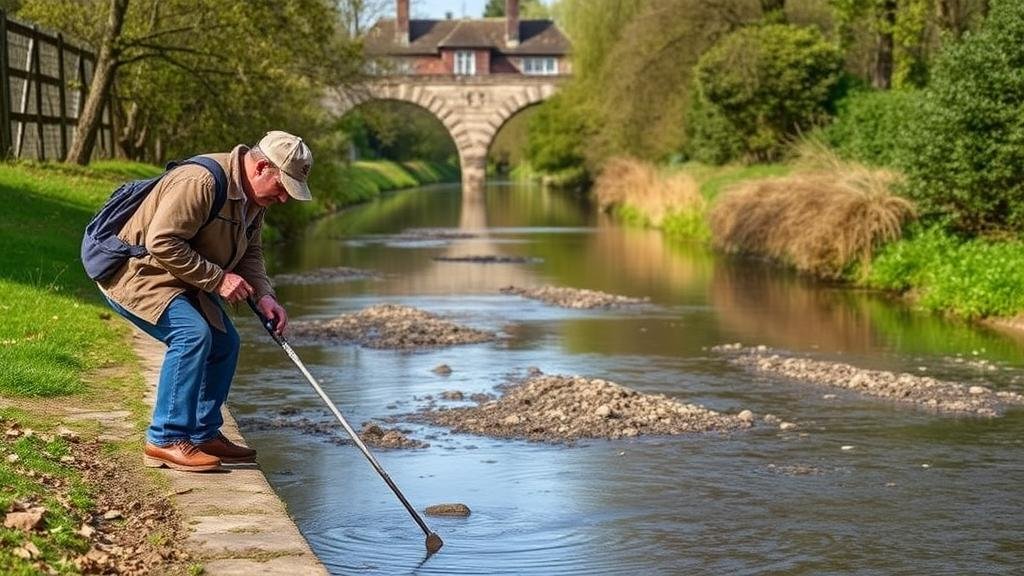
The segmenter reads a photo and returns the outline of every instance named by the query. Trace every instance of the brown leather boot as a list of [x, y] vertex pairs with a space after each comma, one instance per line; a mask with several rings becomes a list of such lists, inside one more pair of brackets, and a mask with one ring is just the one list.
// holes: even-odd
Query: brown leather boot
[[220, 459], [200, 451], [195, 445], [185, 439], [166, 446], [158, 446], [147, 442], [144, 449], [144, 466], [158, 468], [165, 466], [177, 470], [192, 472], [201, 472], [214, 470], [219, 468], [221, 464]]
[[222, 434], [218, 433], [218, 436], [201, 444], [197, 445], [198, 449], [205, 453], [219, 458], [223, 463], [251, 463], [255, 462], [257, 452], [253, 449], [233, 443]]

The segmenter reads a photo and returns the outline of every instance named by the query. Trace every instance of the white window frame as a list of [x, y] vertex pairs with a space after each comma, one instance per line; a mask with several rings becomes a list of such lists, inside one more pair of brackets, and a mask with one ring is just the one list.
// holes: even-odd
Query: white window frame
[[558, 65], [556, 57], [524, 57], [522, 60], [522, 65], [521, 69], [523, 74], [528, 75], [558, 75]]
[[476, 55], [474, 51], [470, 50], [456, 50], [454, 56], [454, 74], [469, 76], [476, 75]]

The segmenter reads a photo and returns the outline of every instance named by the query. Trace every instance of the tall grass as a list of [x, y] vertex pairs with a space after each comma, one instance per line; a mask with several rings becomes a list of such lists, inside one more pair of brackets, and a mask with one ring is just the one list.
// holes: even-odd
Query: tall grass
[[838, 278], [856, 262], [864, 272], [868, 270], [873, 251], [882, 244], [897, 240], [901, 235], [903, 225], [915, 217], [914, 207], [909, 201], [893, 193], [891, 188], [900, 179], [895, 173], [841, 160], [835, 154], [820, 146], [803, 145], [792, 175], [740, 183], [724, 191], [710, 211], [710, 226], [714, 245], [726, 251], [759, 254], [789, 263], [802, 271], [829, 278]]
[[629, 158], [618, 157], [608, 161], [595, 183], [593, 194], [601, 210], [620, 209], [640, 215], [647, 225], [661, 227], [667, 217], [674, 214], [703, 214], [705, 202], [696, 179], [686, 172], [661, 172], [652, 164]]

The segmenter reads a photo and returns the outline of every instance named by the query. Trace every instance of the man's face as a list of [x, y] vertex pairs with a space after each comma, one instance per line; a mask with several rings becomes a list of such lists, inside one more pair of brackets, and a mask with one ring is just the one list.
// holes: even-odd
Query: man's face
[[274, 204], [284, 204], [289, 198], [288, 193], [281, 181], [279, 169], [265, 159], [260, 159], [257, 164], [255, 177], [251, 180], [253, 195], [253, 200], [259, 207], [267, 207]]

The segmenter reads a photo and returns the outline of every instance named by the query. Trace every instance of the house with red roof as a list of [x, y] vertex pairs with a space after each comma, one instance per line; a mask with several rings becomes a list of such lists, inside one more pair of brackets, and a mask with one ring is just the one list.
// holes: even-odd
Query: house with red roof
[[520, 20], [518, 0], [506, 0], [506, 14], [505, 18], [416, 20], [410, 19], [410, 0], [397, 0], [396, 18], [380, 19], [368, 32], [364, 41], [366, 54], [388, 63], [388, 71], [395, 74], [414, 75], [445, 75], [468, 76], [509, 75], [544, 76], [567, 75], [572, 72], [569, 57], [571, 45], [567, 37], [552, 20]]

